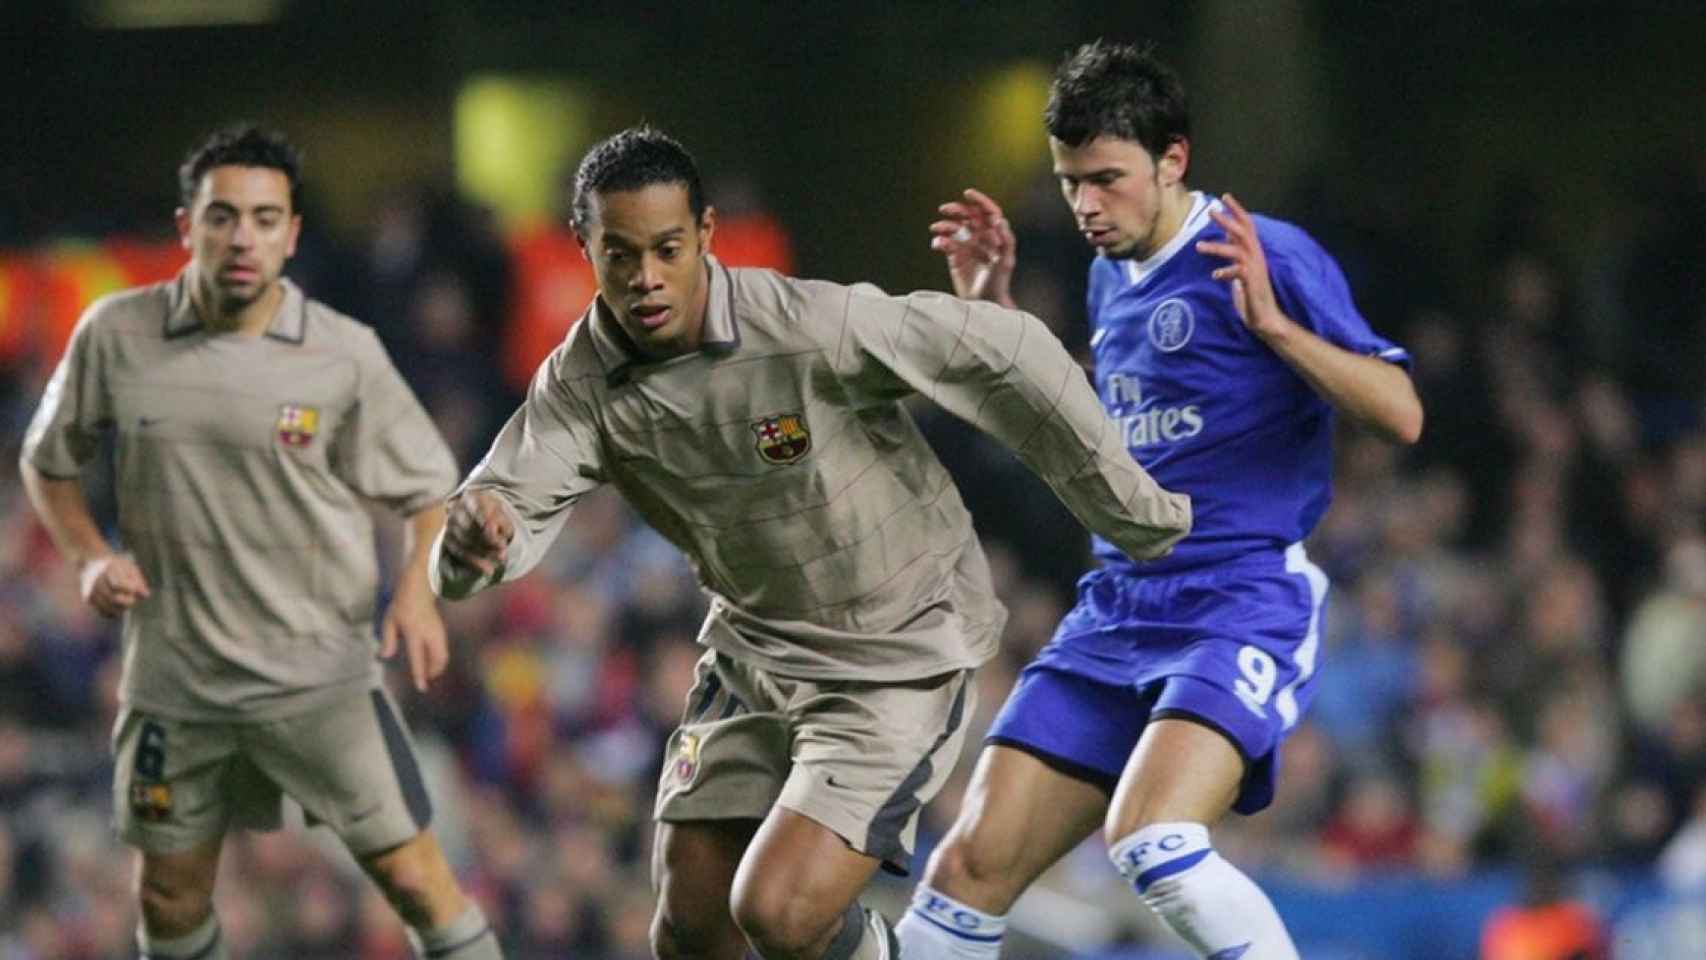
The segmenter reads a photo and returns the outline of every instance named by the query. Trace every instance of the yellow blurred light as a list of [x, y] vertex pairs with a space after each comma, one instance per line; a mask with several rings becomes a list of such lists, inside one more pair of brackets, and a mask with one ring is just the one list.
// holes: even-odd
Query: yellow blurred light
[[83, 6], [83, 16], [86, 24], [97, 29], [153, 29], [266, 24], [278, 20], [284, 5], [284, 0], [87, 0]]
[[951, 161], [958, 168], [957, 177], [997, 196], [1011, 197], [1048, 164], [1046, 137], [1042, 120], [1052, 73], [1045, 65], [1022, 61], [997, 68], [973, 79], [960, 94], [959, 120], [948, 142], [954, 144]]
[[454, 150], [458, 185], [467, 195], [491, 206], [508, 223], [548, 217], [557, 208], [562, 171], [589, 138], [591, 101], [568, 83], [553, 79], [488, 75], [469, 80], [457, 94], [454, 113]]
[[1051, 72], [1037, 63], [1020, 63], [1002, 69], [987, 80], [980, 91], [979, 124], [989, 141], [988, 148], [997, 155], [1036, 158], [1046, 146], [1043, 132], [1042, 115], [1047, 102]]

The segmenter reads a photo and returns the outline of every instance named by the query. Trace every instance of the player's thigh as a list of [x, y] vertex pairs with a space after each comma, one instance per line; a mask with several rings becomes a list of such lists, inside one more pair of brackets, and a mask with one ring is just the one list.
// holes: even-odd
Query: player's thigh
[[763, 935], [786, 942], [807, 942], [830, 929], [869, 882], [883, 860], [855, 849], [837, 832], [793, 810], [778, 805], [761, 825], [736, 875], [731, 904], [737, 921], [756, 939]]
[[1097, 829], [1107, 812], [1108, 796], [1104, 788], [1062, 771], [1032, 753], [1007, 745], [990, 744], [981, 752], [959, 813], [949, 833], [933, 855], [925, 881], [940, 892], [988, 910], [1004, 913], [1033, 880]]
[[1118, 779], [1147, 719], [1148, 702], [1130, 685], [1110, 682], [1065, 669], [1034, 664], [1023, 671], [991, 728], [956, 823], [932, 859], [927, 880], [938, 891], [982, 909], [1003, 912], [1035, 877], [1099, 826]]
[[679, 956], [738, 959], [745, 951], [745, 940], [734, 922], [730, 908], [736, 872], [761, 821], [753, 819], [658, 822], [652, 858], [652, 877], [657, 900], [653, 929], [654, 950], [660, 957]]
[[198, 849], [212, 843], [215, 848], [233, 820], [234, 772], [241, 765], [240, 744], [234, 729], [227, 724], [188, 722], [127, 708], [116, 721], [113, 737], [114, 766], [113, 793], [114, 825], [119, 836], [132, 846], [151, 854], [171, 854]]
[[328, 826], [359, 860], [396, 848], [417, 837], [431, 823], [431, 805], [411, 740], [389, 695], [380, 688], [356, 693], [301, 715], [255, 725], [247, 734], [246, 753], [252, 763], [301, 805], [308, 822]]
[[1248, 768], [1242, 752], [1224, 732], [1198, 720], [1176, 715], [1153, 720], [1145, 730], [1116, 789], [1105, 825], [1105, 836], [1110, 845], [1153, 822], [1187, 822], [1214, 824], [1226, 814], [1238, 796]]

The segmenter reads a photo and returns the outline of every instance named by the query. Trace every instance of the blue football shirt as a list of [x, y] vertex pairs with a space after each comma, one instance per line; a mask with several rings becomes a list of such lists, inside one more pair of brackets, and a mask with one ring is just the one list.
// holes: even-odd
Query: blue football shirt
[[[1144, 573], [1190, 569], [1265, 550], [1280, 550], [1310, 534], [1331, 500], [1333, 409], [1293, 369], [1245, 327], [1232, 300], [1230, 283], [1211, 277], [1227, 261], [1196, 252], [1196, 240], [1225, 240], [1224, 232], [1208, 215], [1221, 203], [1194, 192], [1192, 209], [1178, 235], [1144, 262], [1097, 257], [1091, 264], [1087, 296], [1096, 387], [1134, 456], [1164, 487], [1192, 496], [1194, 528], [1169, 556], [1141, 565]], [[1342, 349], [1409, 366], [1406, 350], [1374, 333], [1353, 302], [1347, 283], [1335, 260], [1301, 228], [1279, 220], [1255, 216], [1279, 305], [1290, 318]], [[1093, 550], [1104, 565], [1135, 565], [1112, 545], [1096, 537]]]

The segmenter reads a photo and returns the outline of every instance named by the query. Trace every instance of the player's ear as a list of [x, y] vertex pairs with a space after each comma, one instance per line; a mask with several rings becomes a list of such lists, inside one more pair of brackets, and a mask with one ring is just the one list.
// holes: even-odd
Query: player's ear
[[1186, 138], [1180, 137], [1173, 140], [1164, 151], [1157, 163], [1159, 178], [1163, 186], [1171, 186], [1184, 181], [1188, 170], [1190, 151], [1190, 141]]
[[699, 243], [701, 252], [708, 252], [715, 226], [716, 218], [716, 212], [714, 206], [706, 205], [700, 217], [698, 228]]
[[183, 207], [177, 207], [174, 212], [174, 221], [181, 245], [186, 250], [191, 249], [191, 241], [190, 237], [191, 219], [190, 211]]

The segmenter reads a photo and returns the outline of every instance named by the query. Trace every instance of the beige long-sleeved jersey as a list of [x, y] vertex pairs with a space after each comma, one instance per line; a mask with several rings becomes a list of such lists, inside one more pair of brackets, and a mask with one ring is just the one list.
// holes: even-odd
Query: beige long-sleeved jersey
[[896, 298], [869, 286], [791, 279], [767, 270], [726, 268], [711, 257], [709, 301], [700, 351], [656, 363], [637, 355], [599, 299], [537, 373], [526, 400], [463, 487], [495, 492], [512, 513], [516, 531], [501, 572], [484, 578], [433, 549], [433, 587], [451, 599], [523, 574], [539, 563], [577, 499], [602, 483], [612, 483], [651, 525], [686, 553], [713, 602], [699, 641], [780, 674], [819, 679], [905, 680], [978, 665], [994, 654], [1004, 620], [971, 519], [946, 472], [900, 403], [919, 393], [1003, 442], [1046, 481], [1084, 524], [1141, 560], [1165, 553], [1190, 527], [1189, 499], [1161, 489], [1130, 456], [1079, 367], [1040, 321], [1024, 313], [927, 292]]

